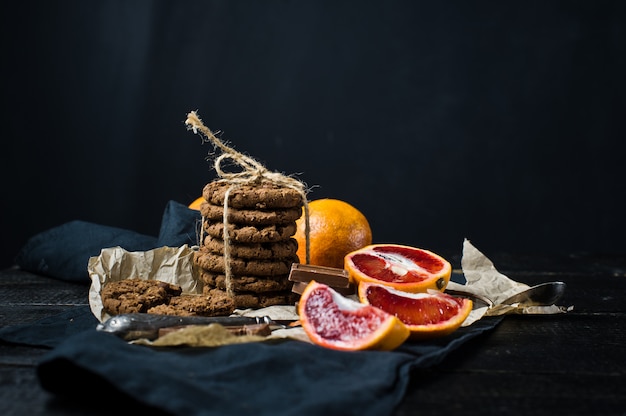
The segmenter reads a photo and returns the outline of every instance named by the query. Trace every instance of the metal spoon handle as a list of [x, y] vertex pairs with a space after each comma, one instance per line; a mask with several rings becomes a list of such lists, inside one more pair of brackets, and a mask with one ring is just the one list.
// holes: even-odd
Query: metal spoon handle
[[547, 306], [555, 304], [562, 296], [567, 285], [563, 282], [558, 281], [556, 282], [550, 282], [539, 284], [512, 296], [501, 302], [501, 304], [508, 305], [517, 303], [522, 304], [525, 306]]
[[484, 296], [474, 293], [467, 291], [449, 289], [445, 289], [445, 293], [455, 296], [459, 296], [466, 297], [479, 301], [485, 304], [490, 308], [493, 307], [493, 303], [488, 297]]

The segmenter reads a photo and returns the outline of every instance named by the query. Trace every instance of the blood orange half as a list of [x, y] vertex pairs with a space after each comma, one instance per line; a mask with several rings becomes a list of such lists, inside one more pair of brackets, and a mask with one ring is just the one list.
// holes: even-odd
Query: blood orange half
[[425, 292], [429, 289], [443, 291], [449, 282], [452, 269], [450, 263], [442, 257], [430, 251], [408, 246], [393, 244], [373, 244], [352, 252], [344, 257], [344, 267], [356, 282], [367, 282], [383, 284], [403, 291], [415, 293]]
[[380, 350], [393, 350], [404, 342], [410, 335], [409, 329], [396, 317], [373, 306], [360, 303], [343, 296], [328, 286], [312, 280], [304, 290], [298, 303], [298, 311], [302, 327], [313, 343], [327, 348], [346, 351], [371, 349]]
[[371, 305], [397, 317], [411, 330], [411, 339], [417, 339], [430, 338], [448, 335], [460, 327], [473, 308], [473, 303], [470, 299], [454, 297], [437, 291], [430, 291], [426, 293], [410, 293], [397, 290], [387, 286], [373, 283], [360, 283], [358, 290], [359, 299], [362, 303]]

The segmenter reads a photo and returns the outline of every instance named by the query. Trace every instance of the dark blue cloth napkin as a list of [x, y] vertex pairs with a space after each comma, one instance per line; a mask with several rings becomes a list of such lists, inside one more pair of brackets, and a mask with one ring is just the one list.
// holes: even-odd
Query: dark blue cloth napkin
[[134, 231], [77, 220], [69, 222], [42, 232], [30, 238], [17, 254], [16, 264], [25, 270], [67, 281], [82, 283], [90, 283], [87, 267], [89, 258], [100, 255], [102, 248], [119, 246], [128, 251], [144, 251], [164, 246], [178, 247], [187, 244], [191, 246], [196, 244], [196, 227], [201, 218], [199, 211], [190, 209], [186, 206], [175, 201], [169, 201], [164, 211], [158, 237], [138, 233]]
[[33, 323], [27, 324], [14, 325], [0, 328], [0, 341], [11, 342], [9, 343], [40, 347], [54, 348], [67, 339], [82, 332], [94, 329], [99, 322], [93, 314], [88, 306], [81, 306], [72, 308], [62, 313], [41, 319]]
[[[483, 319], [444, 338], [426, 342], [407, 342], [395, 351], [339, 352], [296, 340], [285, 340], [233, 345], [213, 348], [156, 348], [129, 344], [110, 334], [87, 329], [67, 338], [41, 360], [37, 368], [37, 375], [43, 388], [61, 397], [70, 398], [80, 394], [84, 400], [96, 402], [102, 398], [121, 393], [150, 408], [157, 408], [176, 415], [309, 415], [332, 414], [370, 416], [390, 414], [403, 398], [413, 370], [433, 366], [467, 341], [497, 325], [501, 317]], [[100, 386], [92, 391], [84, 386]]]

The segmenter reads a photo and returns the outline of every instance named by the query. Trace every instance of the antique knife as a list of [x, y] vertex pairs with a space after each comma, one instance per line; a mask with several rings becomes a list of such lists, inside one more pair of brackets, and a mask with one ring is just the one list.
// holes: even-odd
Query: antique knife
[[285, 328], [297, 321], [293, 320], [282, 320], [276, 321], [267, 316], [256, 317], [234, 316], [200, 317], [202, 316], [182, 316], [164, 315], [141, 313], [133, 313], [116, 315], [97, 325], [96, 330], [104, 332], [111, 333], [126, 340], [132, 340], [141, 338], [145, 338], [151, 340], [158, 338], [160, 329], [193, 325], [207, 325], [215, 323], [228, 327], [233, 327], [250, 325], [267, 324], [273, 329]]

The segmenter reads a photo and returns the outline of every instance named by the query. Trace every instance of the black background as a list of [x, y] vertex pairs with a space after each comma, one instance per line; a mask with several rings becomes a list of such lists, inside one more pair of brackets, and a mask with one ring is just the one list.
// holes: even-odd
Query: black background
[[171, 199], [186, 204], [200, 196], [203, 185], [216, 177], [207, 158], [212, 149], [183, 126], [187, 112], [197, 110], [207, 126], [222, 133], [222, 139], [275, 171], [297, 175], [312, 188], [309, 199], [332, 197], [350, 202], [369, 218], [375, 242], [403, 243], [439, 251], [460, 252], [464, 237], [484, 252], [626, 252], [624, 147], [626, 107], [626, 2], [614, 1], [156, 1], [39, 1], [2, 3], [2, 185], [0, 266], [8, 266], [30, 236], [68, 221], [78, 219], [157, 235], [165, 204]]

